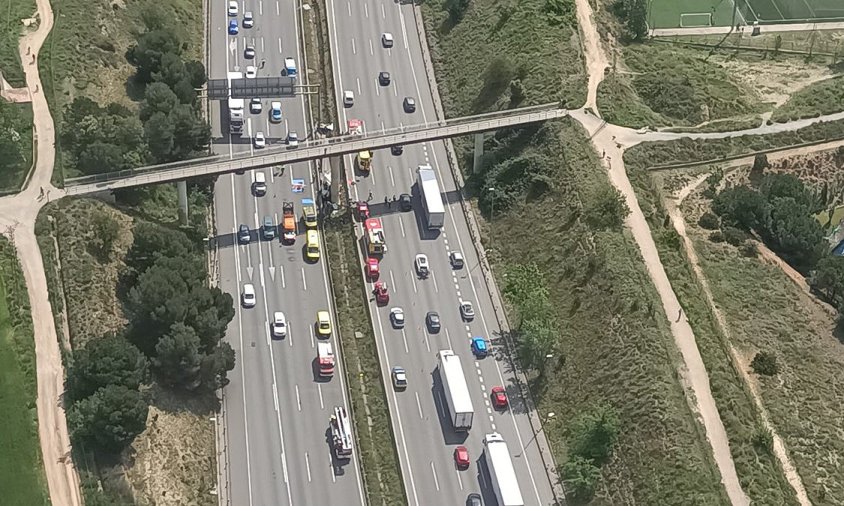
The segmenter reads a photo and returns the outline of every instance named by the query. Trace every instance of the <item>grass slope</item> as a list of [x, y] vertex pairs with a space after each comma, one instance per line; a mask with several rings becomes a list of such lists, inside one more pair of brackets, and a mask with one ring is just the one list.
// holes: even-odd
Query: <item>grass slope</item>
[[838, 76], [807, 86], [794, 93], [788, 101], [774, 111], [771, 120], [775, 122], [783, 122], [835, 113], [844, 110], [844, 76]]
[[12, 87], [21, 87], [26, 85], [25, 78], [18, 48], [20, 37], [26, 28], [23, 21], [32, 17], [37, 10], [35, 0], [5, 0], [0, 2], [0, 71]]
[[548, 12], [547, 6], [551, 3], [541, 0], [477, 0], [470, 3], [467, 12], [461, 21], [455, 24], [442, 9], [440, 2], [425, 2], [421, 6], [440, 89], [451, 91], [442, 95], [446, 116], [452, 117], [504, 108], [510, 105], [510, 82], [516, 78], [522, 83], [525, 99], [511, 105], [526, 105], [553, 102], [564, 98], [570, 106], [578, 106], [585, 101], [586, 78], [577, 30], [574, 20], [574, 1], [565, 0], [555, 3], [563, 6], [564, 14], [559, 17]]
[[[3, 109], [8, 109], [8, 114], [13, 118], [14, 130], [19, 137], [15, 144], [17, 153], [15, 157], [10, 153], [0, 159], [0, 192], [5, 191], [15, 192], [19, 191], [33, 163], [33, 116], [31, 104], [27, 103], [4, 103], [0, 104]], [[1, 135], [8, 135], [4, 131]]]
[[0, 239], [0, 428], [0, 487], [3, 504], [38, 505], [49, 505], [37, 431], [35, 355], [32, 326], [29, 308], [29, 301], [22, 273], [16, 258], [14, 248], [4, 237]]

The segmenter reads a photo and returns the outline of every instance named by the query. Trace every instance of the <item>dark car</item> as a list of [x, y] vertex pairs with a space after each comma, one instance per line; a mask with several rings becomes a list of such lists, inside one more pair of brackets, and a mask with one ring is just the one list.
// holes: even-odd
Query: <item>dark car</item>
[[468, 495], [466, 502], [466, 506], [483, 506], [481, 495], [476, 493], [475, 493]]
[[248, 226], [244, 224], [239, 225], [238, 237], [238, 241], [242, 244], [248, 244], [251, 239], [251, 232]]
[[415, 112], [416, 108], [416, 106], [415, 99], [411, 97], [405, 97], [403, 103], [403, 107], [405, 112], [407, 113], [411, 113]]
[[267, 215], [263, 219], [262, 229], [261, 227], [263, 238], [266, 240], [274, 240], [276, 231], [276, 226], [271, 216]]
[[391, 80], [391, 76], [389, 72], [385, 71], [381, 71], [379, 74], [378, 78], [379, 82], [382, 86], [386, 86], [390, 84]]
[[403, 146], [399, 145], [397, 146], [391, 146], [390, 150], [392, 155], [397, 156], [398, 156], [402, 155], [403, 151]]
[[410, 194], [405, 193], [400, 195], [399, 200], [399, 209], [404, 212], [411, 211], [412, 209], [412, 199]]
[[438, 333], [441, 328], [441, 323], [440, 318], [437, 312], [431, 311], [426, 314], [426, 323], [431, 333]]

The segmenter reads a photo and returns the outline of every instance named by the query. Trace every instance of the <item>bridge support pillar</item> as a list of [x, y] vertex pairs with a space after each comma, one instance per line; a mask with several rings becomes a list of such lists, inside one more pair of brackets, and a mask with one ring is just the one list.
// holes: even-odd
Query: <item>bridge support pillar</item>
[[179, 211], [179, 218], [181, 226], [185, 226], [189, 225], [188, 216], [188, 201], [186, 181], [177, 181], [176, 184], [177, 188]]
[[476, 173], [480, 170], [480, 164], [481, 158], [484, 153], [484, 133], [477, 133], [474, 137], [473, 167], [471, 172]]

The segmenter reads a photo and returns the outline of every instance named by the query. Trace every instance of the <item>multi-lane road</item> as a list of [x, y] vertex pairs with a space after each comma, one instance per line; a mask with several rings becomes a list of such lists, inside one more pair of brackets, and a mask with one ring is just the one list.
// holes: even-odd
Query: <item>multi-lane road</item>
[[[331, 310], [325, 263], [306, 263], [303, 252], [304, 240], [301, 199], [315, 196], [311, 164], [303, 163], [287, 167], [282, 175], [266, 169], [267, 195], [257, 198], [251, 191], [256, 171], [220, 177], [214, 189], [221, 288], [236, 298], [236, 315], [225, 336], [236, 352], [236, 364], [224, 393], [224, 447], [223, 477], [229, 504], [256, 506], [345, 504], [364, 504], [357, 458], [347, 462], [333, 460], [327, 434], [333, 406], [347, 406], [341, 363], [331, 381], [319, 381], [313, 364], [316, 354], [314, 326], [317, 310]], [[228, 16], [228, 0], [214, 0], [209, 3], [209, 78], [223, 79], [229, 71], [245, 72], [247, 64], [258, 67], [258, 76], [278, 76], [286, 56], [294, 57], [301, 71], [305, 67], [299, 40], [300, 3], [289, 0], [237, 0], [238, 16]], [[262, 96], [263, 112], [251, 114], [247, 99], [243, 136], [229, 135], [226, 103], [209, 103], [215, 153], [235, 153], [254, 149], [253, 138], [261, 130], [271, 145], [283, 142], [291, 129], [304, 138], [312, 132], [302, 97], [279, 99]], [[265, 215], [279, 224], [284, 199], [294, 201], [300, 230], [293, 246], [259, 239], [258, 228]], [[283, 311], [288, 319], [288, 336], [281, 341], [270, 338], [270, 322], [275, 311]], [[254, 308], [243, 308], [239, 299], [244, 284], [254, 284], [257, 302]], [[282, 100], [282, 123], [271, 123], [269, 119], [270, 100]], [[238, 245], [235, 232], [242, 223], [252, 229], [252, 241], [247, 245]], [[236, 18], [240, 27], [238, 35], [227, 34], [229, 20]], [[254, 27], [243, 28], [243, 13], [253, 12]], [[247, 44], [257, 51], [254, 60], [247, 60], [244, 54]], [[303, 191], [293, 192], [293, 179], [305, 180]]]
[[[486, 504], [496, 503], [482, 457], [484, 433], [500, 432], [508, 443], [525, 504], [554, 504], [552, 489], [511, 370], [505, 357], [491, 302], [461, 208], [456, 185], [449, 168], [443, 141], [405, 147], [402, 155], [395, 156], [388, 150], [375, 151], [371, 175], [354, 174], [354, 163], [347, 163], [347, 178], [356, 178], [352, 199], [369, 200], [373, 216], [382, 218], [388, 250], [380, 264], [380, 280], [387, 282], [392, 300], [382, 308], [371, 301], [375, 331], [381, 350], [383, 375], [388, 379], [390, 368], [398, 364], [407, 370], [410, 386], [404, 391], [387, 390], [409, 504], [461, 504], [470, 493], [481, 493]], [[386, 0], [331, 0], [328, 13], [339, 114], [344, 126], [349, 119], [362, 119], [367, 131], [433, 121], [435, 116], [432, 94], [428, 84], [412, 5]], [[436, 374], [436, 352], [442, 349], [453, 349], [461, 358], [475, 409], [475, 422], [468, 435], [455, 433], [451, 427], [441, 385]], [[431, 233], [424, 225], [418, 189], [414, 188], [417, 166], [428, 163], [436, 169], [446, 206], [445, 226], [440, 233]], [[503, 412], [491, 409], [490, 389], [498, 384], [506, 387], [512, 408]], [[476, 361], [470, 350], [470, 338], [482, 335], [493, 342], [493, 354]], [[458, 471], [452, 455], [457, 445], [466, 445], [473, 463], [468, 470]], [[428, 255], [432, 273], [426, 280], [417, 277], [413, 262], [417, 253]], [[408, 322], [403, 330], [394, 330], [390, 324], [389, 307], [403, 307]], [[414, 212], [401, 213], [392, 198], [405, 192], [413, 195]], [[477, 315], [472, 322], [463, 322], [458, 309], [460, 299], [473, 302]], [[424, 324], [427, 311], [439, 312], [443, 329], [432, 335]], [[452, 269], [447, 254], [454, 249], [462, 252], [467, 262], [462, 269]], [[342, 107], [343, 91], [351, 90], [356, 97], [352, 107]], [[408, 114], [402, 106], [405, 97], [416, 99], [416, 111]], [[382, 33], [391, 32], [394, 42], [392, 49], [382, 46]], [[388, 71], [392, 78], [389, 85], [378, 83], [379, 72]]]

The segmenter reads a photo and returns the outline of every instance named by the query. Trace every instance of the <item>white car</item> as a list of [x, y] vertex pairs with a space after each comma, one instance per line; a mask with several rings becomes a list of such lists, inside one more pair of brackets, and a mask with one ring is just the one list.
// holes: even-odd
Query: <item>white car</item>
[[255, 114], [263, 112], [262, 111], [262, 103], [260, 98], [256, 97], [251, 99], [250, 104], [250, 111]]
[[286, 319], [284, 313], [279, 311], [280, 312], [274, 312], [273, 319], [272, 328], [272, 332], [273, 336], [278, 337], [286, 337], [287, 333], [287, 324]]
[[353, 91], [349, 90], [345, 90], [343, 93], [343, 102], [345, 107], [351, 107], [354, 103], [354, 95]]
[[394, 307], [390, 309], [390, 319], [392, 324], [394, 328], [403, 328], [405, 324], [405, 316], [402, 308], [398, 307]]
[[471, 321], [475, 318], [475, 314], [472, 303], [468, 301], [460, 301], [460, 305], [459, 308], [461, 316], [465, 321]]
[[417, 272], [420, 277], [427, 277], [430, 272], [429, 262], [427, 256], [423, 254], [417, 254], [415, 258], [415, 267]]
[[257, 68], [251, 65], [246, 67], [246, 78], [255, 78], [257, 75]]
[[461, 251], [451, 251], [449, 254], [449, 259], [451, 264], [454, 269], [459, 269], [463, 268], [464, 264], [464, 258]]
[[238, 4], [236, 0], [230, 0], [228, 3], [228, 15], [231, 16], [237, 16], [239, 11], [238, 6]]
[[262, 131], [258, 131], [255, 135], [254, 140], [254, 144], [255, 148], [259, 148], [257, 149], [264, 148], [266, 145], [266, 140], [264, 135]]
[[383, 47], [388, 48], [389, 48], [393, 47], [394, 39], [393, 40], [393, 35], [391, 33], [387, 32], [388, 33], [383, 33], [381, 39]]
[[293, 147], [297, 147], [299, 143], [298, 133], [295, 131], [290, 131], [288, 134], [286, 141], [288, 146]]
[[245, 11], [244, 14], [243, 18], [242, 25], [244, 28], [252, 28], [254, 25], [254, 20], [253, 13], [250, 11]]
[[251, 284], [245, 284], [241, 295], [242, 305], [245, 308], [253, 308], [256, 304], [256, 294], [254, 286]]

